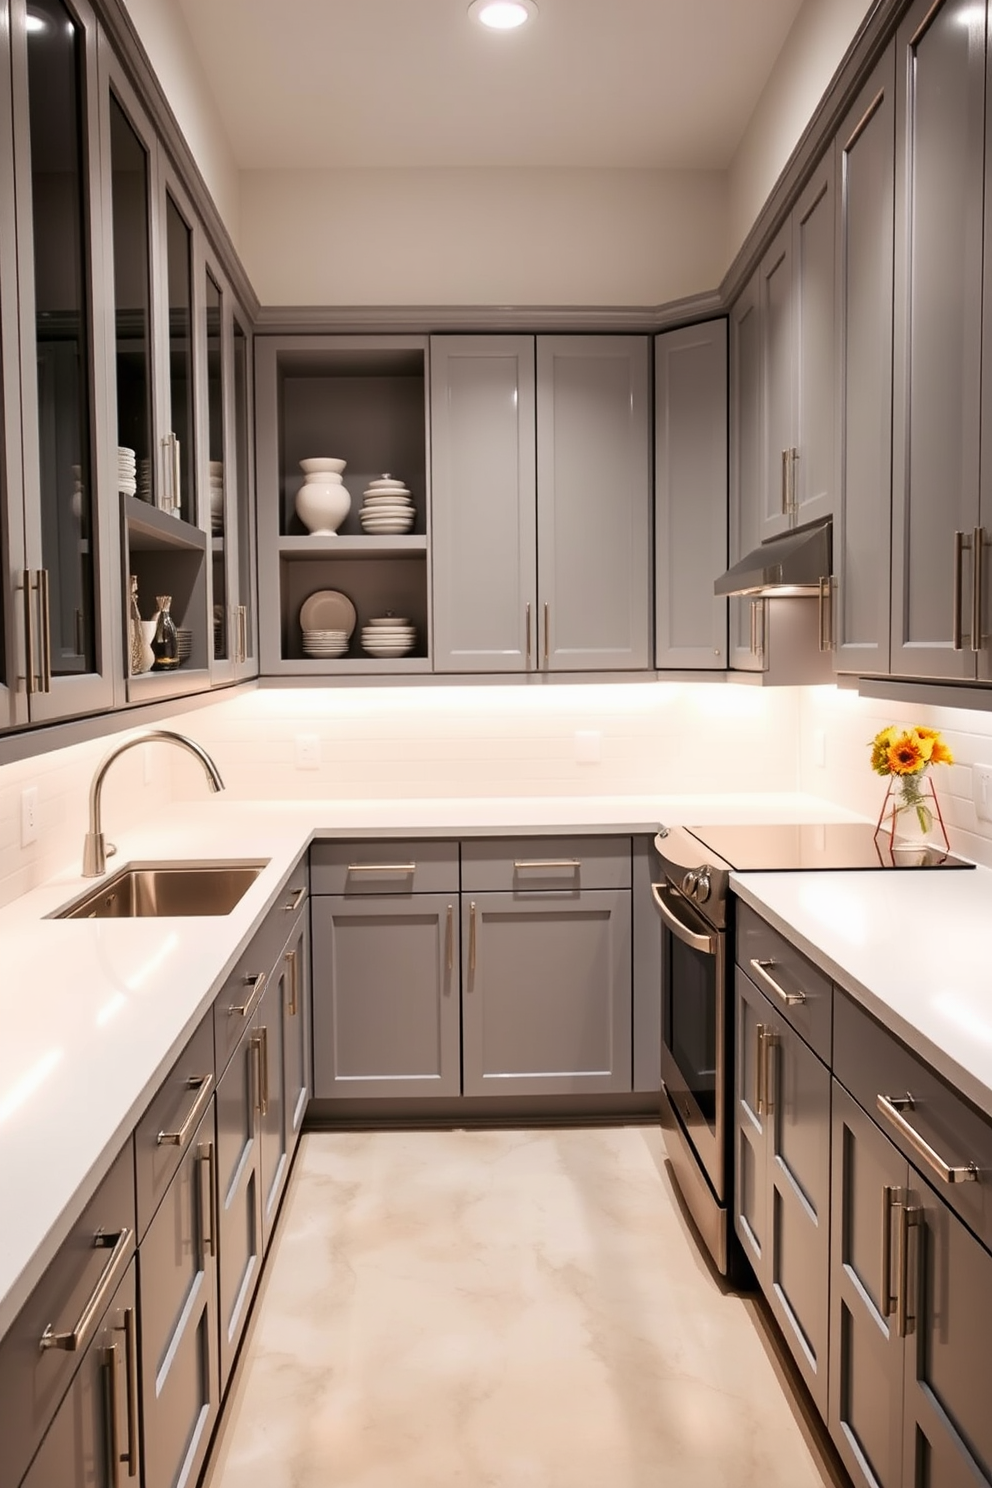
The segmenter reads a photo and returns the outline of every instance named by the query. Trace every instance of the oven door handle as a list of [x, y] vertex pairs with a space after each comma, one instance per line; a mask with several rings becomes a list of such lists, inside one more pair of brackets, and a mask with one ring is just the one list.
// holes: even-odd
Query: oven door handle
[[681, 899], [667, 884], [652, 884], [651, 888], [653, 897], [658, 910], [669, 929], [681, 942], [691, 948], [713, 956], [717, 954], [719, 936], [714, 934], [699, 934], [690, 929], [672, 909], [667, 900]]

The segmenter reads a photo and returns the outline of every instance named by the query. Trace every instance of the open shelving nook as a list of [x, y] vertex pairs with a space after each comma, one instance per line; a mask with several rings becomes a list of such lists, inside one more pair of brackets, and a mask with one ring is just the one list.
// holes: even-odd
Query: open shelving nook
[[[261, 671], [273, 675], [421, 672], [430, 670], [430, 557], [427, 338], [420, 337], [257, 336], [255, 340], [257, 471], [260, 546]], [[317, 456], [346, 460], [343, 480], [352, 504], [336, 535], [310, 535], [296, 513], [295, 498], [303, 479], [299, 461]], [[336, 660], [306, 658], [303, 654], [299, 610], [310, 594], [329, 589], [343, 592], [355, 606], [358, 619], [347, 656]], [[368, 482], [387, 474], [406, 483], [417, 515], [410, 535], [366, 536], [358, 516]], [[368, 656], [361, 651], [361, 629], [372, 618], [388, 614], [409, 618], [417, 628], [417, 643], [411, 655], [387, 660]]]
[[[189, 659], [173, 670], [127, 676], [128, 703], [146, 702], [202, 690], [209, 686], [209, 666], [213, 640], [207, 629], [206, 535], [203, 531], [135, 497], [122, 496], [122, 549], [125, 575], [137, 575], [142, 618], [149, 620], [158, 595], [169, 594], [172, 599], [171, 613], [177, 626], [192, 631], [192, 647]], [[125, 608], [124, 635], [129, 633], [129, 615]], [[129, 585], [125, 585], [125, 604], [129, 598]]]

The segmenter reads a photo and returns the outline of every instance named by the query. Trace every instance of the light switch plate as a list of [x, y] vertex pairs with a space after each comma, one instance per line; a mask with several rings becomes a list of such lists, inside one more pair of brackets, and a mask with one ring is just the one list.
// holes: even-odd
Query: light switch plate
[[21, 790], [21, 846], [26, 847], [37, 841], [38, 831], [38, 786], [29, 786]]
[[972, 769], [973, 798], [978, 818], [984, 821], [992, 821], [992, 766], [977, 764], [973, 764]]

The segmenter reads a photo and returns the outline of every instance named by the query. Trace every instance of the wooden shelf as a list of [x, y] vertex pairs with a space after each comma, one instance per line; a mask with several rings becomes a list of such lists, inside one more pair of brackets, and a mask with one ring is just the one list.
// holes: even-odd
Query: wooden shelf
[[130, 552], [149, 551], [205, 551], [207, 536], [203, 530], [161, 511], [157, 508], [135, 497], [122, 496], [122, 514], [127, 532], [128, 548]]

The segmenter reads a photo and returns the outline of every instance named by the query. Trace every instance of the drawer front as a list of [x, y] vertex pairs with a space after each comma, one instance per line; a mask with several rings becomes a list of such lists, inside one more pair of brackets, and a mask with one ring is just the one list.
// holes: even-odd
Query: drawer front
[[409, 894], [413, 892], [457, 893], [459, 888], [459, 854], [457, 841], [368, 841], [315, 843], [311, 850], [311, 887], [314, 894], [357, 895]]
[[169, 1074], [135, 1130], [135, 1167], [138, 1233], [140, 1243], [185, 1154], [201, 1117], [209, 1104], [214, 1084], [214, 1040], [212, 1015], [208, 1013]]
[[800, 1035], [828, 1066], [831, 1060], [833, 991], [831, 979], [804, 956], [782, 935], [745, 905], [737, 904], [736, 962], [774, 1006], [776, 1010]]
[[462, 887], [464, 892], [577, 892], [581, 890], [629, 888], [632, 882], [631, 839], [627, 837], [596, 837], [560, 838], [556, 837], [467, 841], [462, 844]]
[[[863, 1109], [986, 1245], [992, 1248], [992, 1124], [928, 1066], [840, 990], [836, 995], [834, 1073]], [[955, 1169], [974, 1164], [979, 1171], [978, 1181], [949, 1181], [941, 1177], [903, 1127], [879, 1108], [879, 1095], [899, 1102], [911, 1095], [913, 1106], [902, 1108], [900, 1114], [939, 1159]]]
[[97, 1192], [75, 1225], [0, 1345], [0, 1488], [16, 1488], [78, 1368], [88, 1341], [99, 1327], [105, 1309], [97, 1305], [92, 1314], [92, 1325], [72, 1351], [59, 1347], [41, 1347], [41, 1340], [46, 1331], [56, 1335], [72, 1333], [95, 1297], [109, 1304], [134, 1254], [135, 1211], [133, 1147], [129, 1139]]

